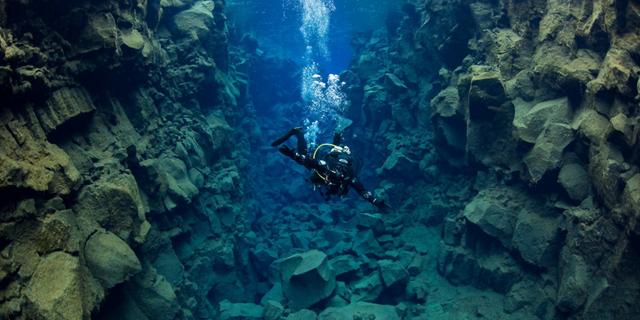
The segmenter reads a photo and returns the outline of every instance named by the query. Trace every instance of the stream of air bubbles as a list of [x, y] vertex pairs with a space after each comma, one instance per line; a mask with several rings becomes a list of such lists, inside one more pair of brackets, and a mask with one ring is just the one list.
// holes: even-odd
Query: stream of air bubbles
[[319, 66], [319, 60], [325, 61], [329, 60], [328, 37], [331, 15], [335, 8], [333, 0], [299, 0], [302, 14], [300, 31], [304, 39], [305, 51], [303, 59], [304, 63], [302, 72], [301, 95], [306, 107], [307, 116], [304, 122], [306, 132], [305, 137], [312, 148], [315, 144], [319, 134], [332, 128], [339, 116], [346, 106], [346, 97], [341, 89], [344, 84], [336, 74], [328, 74], [325, 79], [320, 73]]

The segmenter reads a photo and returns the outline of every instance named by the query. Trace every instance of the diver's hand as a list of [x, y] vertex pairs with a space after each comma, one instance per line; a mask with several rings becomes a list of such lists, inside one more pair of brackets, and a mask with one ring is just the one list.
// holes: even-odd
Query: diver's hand
[[278, 147], [278, 151], [284, 155], [289, 157], [292, 158], [296, 155], [295, 154], [294, 150], [285, 145], [284, 145], [279, 148]]
[[383, 199], [379, 199], [375, 198], [374, 200], [373, 198], [372, 204], [378, 208], [383, 210], [388, 208], [388, 206]]

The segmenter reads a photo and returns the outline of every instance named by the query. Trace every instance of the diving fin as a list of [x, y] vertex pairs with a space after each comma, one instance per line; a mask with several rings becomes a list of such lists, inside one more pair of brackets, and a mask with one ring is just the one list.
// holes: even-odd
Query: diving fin
[[286, 133], [286, 134], [279, 138], [273, 141], [271, 144], [272, 147], [276, 147], [288, 140], [289, 138], [298, 132], [302, 130], [301, 129], [300, 127], [295, 127], [297, 128], [293, 128]]

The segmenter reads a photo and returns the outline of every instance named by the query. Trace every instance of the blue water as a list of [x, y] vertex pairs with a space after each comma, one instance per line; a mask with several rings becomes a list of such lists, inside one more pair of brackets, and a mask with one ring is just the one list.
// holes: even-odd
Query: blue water
[[[303, 38], [299, 30], [301, 26], [301, 6], [298, 0], [232, 0], [227, 2], [227, 12], [231, 19], [231, 24], [236, 26], [242, 30], [251, 32], [256, 35], [262, 48], [269, 53], [292, 59], [298, 62], [303, 61], [305, 51]], [[320, 60], [320, 69], [325, 73], [340, 73], [347, 68], [353, 57], [353, 52], [351, 42], [354, 35], [361, 32], [370, 32], [384, 26], [387, 18], [396, 14], [400, 7], [402, 0], [381, 0], [377, 1], [357, 0], [333, 0], [335, 9], [331, 13], [327, 45], [329, 53], [328, 59]]]

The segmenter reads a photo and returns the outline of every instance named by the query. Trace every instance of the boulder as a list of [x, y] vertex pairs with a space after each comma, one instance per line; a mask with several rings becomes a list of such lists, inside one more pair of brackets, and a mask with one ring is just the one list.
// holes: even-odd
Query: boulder
[[317, 318], [317, 314], [313, 311], [307, 309], [303, 309], [296, 312], [294, 312], [288, 315], [285, 319], [288, 320], [316, 320]]
[[242, 320], [259, 319], [263, 319], [263, 314], [264, 308], [258, 305], [250, 303], [232, 303], [227, 300], [223, 300], [220, 304], [220, 320]]
[[[486, 166], [515, 167], [518, 161], [516, 150], [516, 142], [512, 133], [512, 124], [514, 116], [514, 106], [507, 98], [499, 73], [488, 66], [470, 66], [470, 74], [458, 81], [459, 92], [467, 92], [468, 111], [466, 120], [466, 154], [473, 160], [477, 161]], [[463, 102], [466, 97], [462, 97]]]
[[510, 289], [512, 285], [520, 281], [522, 274], [517, 262], [507, 253], [503, 252], [491, 254], [475, 254], [468, 250], [458, 247], [444, 246], [439, 253], [437, 264], [438, 272], [455, 285], [466, 285], [471, 284], [478, 287], [488, 287], [500, 293], [505, 293]]
[[377, 233], [383, 230], [384, 226], [384, 222], [382, 219], [382, 215], [380, 214], [361, 213], [357, 215], [357, 227], [360, 229], [370, 229]]
[[[431, 109], [431, 117], [434, 121], [435, 140], [438, 146], [442, 146], [440, 152], [445, 153], [448, 161], [453, 162], [452, 159], [461, 157], [465, 151], [466, 147], [466, 120], [458, 92], [458, 89], [454, 87], [448, 87], [439, 93], [430, 101]], [[451, 155], [446, 154], [451, 152]]]
[[513, 234], [511, 244], [520, 254], [525, 261], [540, 267], [551, 267], [557, 264], [557, 258], [559, 242], [559, 221], [556, 219], [542, 217], [528, 210], [523, 210], [519, 215]]
[[539, 181], [548, 171], [558, 168], [561, 162], [564, 150], [574, 139], [574, 131], [569, 125], [558, 123], [553, 123], [548, 125], [536, 140], [534, 147], [527, 154], [523, 160], [527, 168], [531, 181], [535, 183]]
[[145, 208], [142, 202], [138, 187], [135, 179], [130, 175], [122, 175], [105, 177], [81, 189], [77, 204], [74, 208], [75, 211], [83, 215], [91, 218], [108, 231], [112, 232], [122, 239], [129, 240], [132, 231], [136, 231], [136, 226], [140, 228], [135, 236], [140, 240], [144, 239], [141, 232], [142, 224], [145, 220], [144, 215]]
[[74, 123], [81, 124], [78, 121], [91, 114], [95, 111], [95, 107], [90, 96], [84, 88], [78, 87], [67, 87], [55, 90], [44, 106], [35, 110], [40, 124], [46, 133], [50, 134], [64, 125], [69, 125]]
[[268, 271], [271, 264], [278, 258], [276, 250], [273, 247], [260, 243], [252, 250], [250, 252], [252, 262], [256, 269], [256, 271], [262, 274], [266, 274]]
[[563, 252], [562, 259], [562, 265], [560, 281], [558, 286], [557, 303], [558, 307], [562, 310], [569, 311], [574, 311], [579, 309], [585, 302], [587, 298], [591, 281], [585, 261], [580, 256], [567, 252]]
[[379, 260], [379, 268], [380, 276], [383, 281], [384, 287], [392, 287], [399, 284], [406, 283], [406, 281], [409, 277], [409, 274], [402, 264], [398, 262], [389, 260]]
[[282, 286], [284, 294], [289, 301], [289, 307], [295, 310], [297, 310], [309, 307], [329, 297], [333, 292], [336, 286], [335, 275], [329, 264], [326, 254], [317, 250], [312, 250], [307, 252], [290, 256], [281, 261], [279, 267]]
[[367, 301], [371, 302], [376, 300], [382, 292], [383, 288], [382, 280], [379, 272], [373, 272], [359, 280], [356, 281], [351, 284], [352, 294], [351, 301]]
[[153, 262], [153, 266], [155, 267], [159, 274], [161, 274], [173, 285], [177, 285], [183, 281], [185, 276], [185, 269], [182, 263], [171, 245], [167, 245], [163, 247]]
[[136, 50], [140, 50], [144, 48], [146, 40], [142, 34], [137, 30], [132, 28], [131, 30], [122, 31], [122, 36], [121, 36], [123, 44], [132, 49]]
[[628, 170], [628, 164], [626, 164], [622, 152], [614, 145], [609, 143], [605, 143], [592, 148], [589, 157], [589, 173], [595, 193], [599, 195], [606, 205], [611, 208], [618, 206], [620, 197], [623, 190], [623, 182], [621, 178], [621, 173]]
[[386, 174], [392, 177], [398, 178], [413, 172], [419, 172], [419, 160], [412, 159], [400, 151], [396, 150], [389, 155], [385, 161], [382, 167], [378, 169], [378, 172]]
[[364, 88], [363, 110], [365, 114], [365, 121], [373, 126], [379, 126], [381, 122], [387, 119], [391, 116], [391, 108], [387, 100], [387, 95], [385, 89], [381, 86], [374, 84], [367, 84]]
[[[81, 234], [78, 230], [76, 219], [76, 214], [71, 210], [67, 209], [63, 209], [47, 215], [42, 221], [37, 232], [33, 240], [35, 246], [38, 252], [43, 252], [64, 251], [73, 254], [78, 254], [85, 236]], [[31, 211], [28, 205], [22, 208], [18, 207], [17, 214], [24, 210]]]
[[458, 217], [453, 217], [449, 216], [444, 219], [442, 234], [442, 238], [445, 244], [450, 245], [457, 245], [460, 243], [463, 233], [465, 225], [464, 220]]
[[334, 307], [326, 309], [318, 315], [318, 320], [342, 320], [365, 319], [394, 320], [401, 320], [400, 316], [398, 315], [394, 306], [377, 304], [364, 302], [358, 302], [345, 306], [336, 308]]
[[86, 241], [84, 253], [88, 266], [94, 276], [99, 279], [105, 288], [110, 288], [126, 280], [132, 275], [141, 270], [141, 264], [134, 252], [124, 241], [111, 232], [105, 232], [97, 231]]
[[116, 21], [113, 15], [108, 12], [92, 13], [87, 19], [88, 20], [85, 27], [81, 32], [80, 38], [74, 47], [80, 53], [88, 53], [105, 49], [109, 49], [113, 53], [118, 47], [118, 31]]
[[406, 293], [408, 298], [419, 303], [423, 303], [427, 300], [430, 288], [429, 281], [426, 276], [419, 276], [411, 279], [408, 283], [406, 289]]
[[508, 293], [505, 296], [503, 308], [505, 312], [510, 314], [520, 309], [527, 308], [531, 313], [535, 313], [538, 317], [543, 319], [548, 318], [555, 312], [554, 307], [554, 301], [542, 287], [544, 281], [541, 279], [534, 279], [526, 278], [512, 286]]
[[284, 307], [280, 303], [276, 301], [271, 300], [265, 303], [264, 307], [263, 316], [265, 320], [279, 320], [283, 314], [284, 312]]
[[[588, 83], [592, 80], [600, 68], [601, 60], [598, 54], [592, 51], [584, 49], [577, 50], [577, 52], [571, 52], [568, 45], [560, 45], [552, 43], [548, 43], [538, 46], [534, 58], [534, 73], [538, 79], [538, 83], [544, 84], [544, 87], [568, 96], [574, 101], [580, 98], [584, 93]], [[572, 37], [574, 35], [566, 35]]]
[[79, 258], [63, 252], [53, 252], [43, 258], [37, 266], [26, 288], [25, 296], [32, 303], [36, 310], [43, 318], [55, 320], [79, 320], [89, 318], [99, 299], [103, 299], [103, 293], [96, 288], [101, 288], [82, 268]]
[[541, 102], [529, 108], [527, 103], [521, 102], [513, 104], [516, 106], [515, 112], [515, 116], [513, 120], [513, 125], [519, 138], [524, 141], [530, 143], [535, 143], [538, 137], [550, 123], [559, 123], [568, 124], [571, 120], [571, 109], [567, 97], [558, 99]]
[[387, 90], [392, 93], [400, 93], [404, 92], [408, 90], [408, 88], [404, 82], [396, 75], [392, 73], [387, 73], [383, 76], [384, 80], [384, 83]]
[[609, 120], [595, 110], [591, 109], [584, 109], [578, 112], [574, 120], [573, 127], [578, 130], [579, 133], [584, 136], [592, 142], [598, 144], [606, 140], [613, 129]]
[[170, 210], [176, 208], [181, 203], [190, 203], [193, 198], [199, 193], [199, 189], [191, 182], [185, 163], [181, 160], [177, 158], [167, 157], [156, 159], [149, 159], [141, 162], [140, 165], [145, 170], [147, 175], [153, 179], [156, 185], [151, 187], [156, 190], [156, 196], [161, 197], [161, 200], [164, 205], [163, 209]]
[[588, 173], [582, 165], [574, 163], [563, 165], [558, 176], [558, 182], [565, 190], [571, 199], [577, 202], [580, 202], [589, 196], [590, 192], [590, 183]]
[[635, 62], [629, 51], [622, 48], [614, 47], [607, 51], [607, 52], [596, 79], [588, 83], [587, 88], [589, 92], [596, 93], [607, 90], [614, 90], [630, 98], [634, 98], [634, 90], [632, 81], [634, 81], [640, 71], [640, 67]]
[[353, 250], [358, 256], [365, 257], [371, 257], [380, 256], [383, 252], [383, 251], [374, 234], [370, 229], [365, 231], [361, 231], [356, 235], [355, 240], [353, 244]]
[[[494, 29], [486, 35], [491, 38], [487, 61], [488, 64], [497, 66], [501, 74], [506, 78], [518, 78], [518, 76], [513, 76], [520, 70], [527, 70], [528, 65], [528, 60], [520, 57], [528, 55], [529, 46], [523, 36], [510, 28], [495, 28], [492, 27], [487, 30]], [[494, 6], [487, 6], [491, 9], [491, 18], [488, 20], [496, 23], [494, 18], [497, 13]], [[524, 90], [518, 90], [526, 94], [522, 96], [530, 96], [526, 93], [529, 88], [520, 87]], [[510, 86], [507, 83], [507, 88]]]
[[490, 118], [499, 111], [506, 99], [504, 88], [498, 72], [493, 70], [487, 66], [472, 66], [470, 69], [472, 74], [469, 85], [470, 86], [468, 96], [469, 102], [469, 117], [473, 120]]
[[360, 269], [360, 263], [356, 262], [356, 257], [349, 255], [341, 255], [331, 259], [330, 262], [331, 268], [334, 270], [336, 277], [341, 277], [339, 276], [347, 275]]
[[628, 118], [624, 113], [619, 113], [611, 118], [610, 121], [614, 130], [618, 132], [624, 139], [625, 143], [630, 146], [635, 145], [637, 140], [638, 128], [638, 117]]
[[278, 282], [273, 285], [273, 287], [261, 298], [260, 303], [261, 305], [265, 305], [270, 301], [274, 301], [282, 304], [283, 303], [285, 302], [285, 298], [283, 293], [281, 284]]
[[623, 198], [626, 203], [630, 208], [636, 215], [640, 215], [640, 173], [636, 173], [630, 178], [626, 182], [623, 192]]
[[137, 274], [129, 281], [125, 283], [125, 290], [129, 293], [139, 309], [147, 318], [161, 320], [173, 320], [179, 311], [179, 306], [174, 289], [169, 282], [150, 265], [144, 263], [142, 272]]
[[415, 226], [412, 226], [404, 229], [400, 235], [400, 240], [404, 243], [406, 247], [416, 252], [421, 254], [425, 254], [429, 252], [433, 249], [429, 240], [425, 238], [425, 235], [430, 234], [429, 229], [423, 225], [419, 225]]
[[411, 276], [415, 276], [422, 272], [426, 263], [427, 259], [423, 256], [419, 254], [416, 254], [412, 259], [408, 266], [407, 267], [407, 271]]
[[312, 234], [307, 231], [302, 231], [298, 232], [294, 232], [290, 234], [291, 242], [294, 246], [296, 248], [304, 249], [308, 249], [309, 247], [309, 243], [311, 242], [311, 238]]
[[[7, 189], [23, 189], [54, 194], [69, 194], [76, 185], [80, 179], [80, 174], [67, 153], [59, 147], [40, 138], [28, 128], [26, 124], [11, 120], [8, 124], [0, 127], [0, 164], [0, 188]], [[26, 108], [25, 112], [30, 114], [36, 122], [36, 116], [31, 109]], [[4, 116], [0, 112], [0, 117]]]
[[465, 206], [464, 213], [464, 217], [470, 222], [478, 226], [483, 231], [489, 235], [494, 237], [501, 241], [506, 246], [510, 243], [517, 220], [517, 213], [509, 207], [501, 199], [502, 193], [499, 189], [492, 193], [492, 190], [483, 190], [470, 202]]
[[177, 14], [173, 18], [173, 23], [176, 30], [180, 33], [193, 36], [199, 38], [206, 36], [215, 25], [213, 13], [215, 6], [214, 1], [197, 1], [192, 7]]
[[458, 89], [454, 87], [447, 87], [447, 88], [438, 93], [430, 102], [433, 116], [437, 116], [445, 118], [449, 118], [457, 115], [462, 116], [464, 112], [460, 103], [460, 98], [458, 93]]

